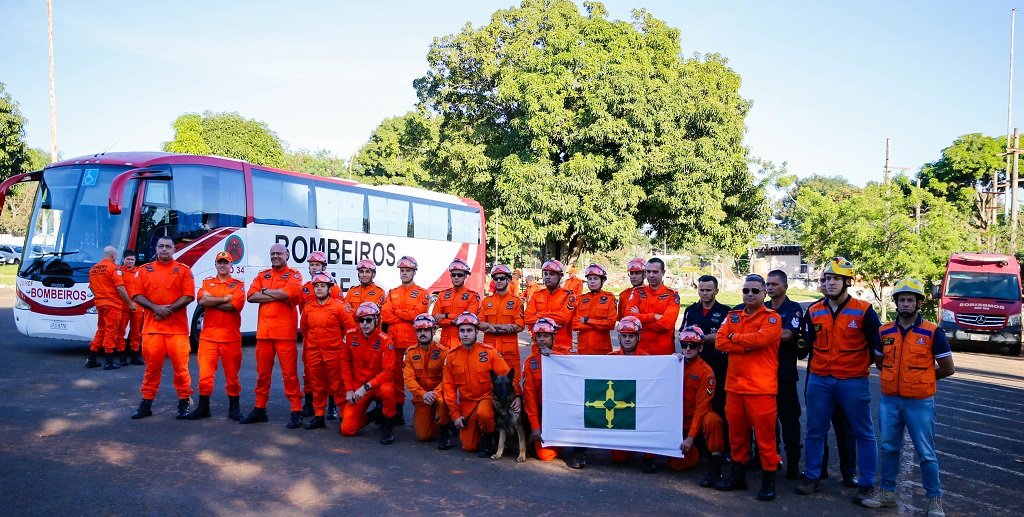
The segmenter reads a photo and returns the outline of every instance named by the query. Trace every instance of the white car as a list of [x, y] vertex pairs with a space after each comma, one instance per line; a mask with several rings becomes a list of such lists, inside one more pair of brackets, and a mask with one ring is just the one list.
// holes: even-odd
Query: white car
[[13, 245], [0, 245], [0, 264], [20, 264], [23, 250], [21, 246]]

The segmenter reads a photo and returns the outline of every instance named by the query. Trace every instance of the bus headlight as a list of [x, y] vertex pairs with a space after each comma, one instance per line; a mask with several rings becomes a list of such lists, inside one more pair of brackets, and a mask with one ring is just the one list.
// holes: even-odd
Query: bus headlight
[[1014, 314], [1009, 316], [1007, 323], [1007, 326], [1020, 326], [1021, 322], [1021, 314]]
[[15, 301], [15, 306], [14, 304], [15, 309], [25, 310], [29, 310], [30, 308], [29, 304], [25, 301], [19, 297], [17, 297]]
[[98, 312], [97, 308], [94, 304], [93, 306], [89, 307], [86, 311], [87, 314], [97, 314]]
[[942, 321], [952, 323], [956, 323], [954, 311], [942, 309]]

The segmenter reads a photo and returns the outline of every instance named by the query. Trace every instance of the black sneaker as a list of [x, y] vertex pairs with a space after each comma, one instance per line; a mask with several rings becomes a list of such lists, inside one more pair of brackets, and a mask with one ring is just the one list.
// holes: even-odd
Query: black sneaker
[[303, 426], [302, 419], [302, 411], [292, 411], [289, 418], [285, 428], [291, 429], [295, 429], [299, 428]]
[[322, 416], [316, 416], [308, 422], [302, 427], [307, 430], [325, 428], [325, 418]]
[[857, 491], [853, 498], [853, 502], [863, 505], [866, 500], [873, 500], [875, 494], [875, 490], [874, 486], [860, 486]]
[[820, 480], [814, 479], [810, 479], [804, 478], [799, 485], [795, 490], [796, 493], [802, 495], [809, 495], [820, 490], [821, 488], [821, 484]]

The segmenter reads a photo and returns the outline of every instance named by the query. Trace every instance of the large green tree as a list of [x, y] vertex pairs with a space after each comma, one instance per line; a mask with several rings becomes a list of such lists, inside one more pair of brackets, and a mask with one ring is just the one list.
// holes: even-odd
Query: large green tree
[[985, 136], [979, 133], [972, 133], [957, 137], [951, 145], [943, 149], [939, 160], [924, 165], [918, 173], [921, 186], [953, 203], [961, 212], [972, 215], [972, 224], [986, 230], [991, 223], [989, 214], [993, 201], [989, 196], [982, 196], [982, 190], [991, 190], [994, 176], [999, 183], [1005, 181], [1005, 160], [1006, 138]]
[[4, 83], [0, 83], [0, 181], [4, 180], [13, 175], [23, 172], [30, 160], [25, 142], [25, 127], [26, 122], [20, 111], [18, 104], [6, 91]]
[[807, 202], [801, 197], [801, 191], [808, 192], [813, 192], [835, 200], [845, 200], [862, 190], [855, 186], [842, 176], [828, 176], [815, 174], [807, 177], [786, 176], [780, 179], [776, 187], [783, 191], [781, 197], [776, 204], [776, 215], [777, 224], [772, 230], [773, 237], [776, 243], [791, 244], [799, 242], [800, 231], [803, 220], [809, 211], [801, 209], [801, 205]]
[[189, 113], [181, 115], [172, 124], [175, 131], [174, 140], [163, 143], [163, 150], [169, 152], [203, 155], [214, 155], [240, 159], [251, 163], [282, 168], [285, 164], [285, 146], [265, 122], [245, 118], [237, 113], [215, 113], [208, 111], [201, 114]]
[[288, 152], [284, 154], [282, 167], [285, 169], [314, 175], [332, 177], [349, 177], [349, 167], [346, 160], [335, 156], [328, 151], [323, 149], [312, 151], [301, 149], [295, 152]]
[[401, 116], [385, 119], [375, 130], [368, 141], [360, 150], [355, 159], [357, 169], [366, 181], [379, 184], [383, 183], [431, 188], [442, 188], [441, 175], [433, 176], [427, 167], [428, 156], [436, 152], [439, 138], [440, 119], [420, 111], [412, 111]]
[[[548, 252], [573, 262], [585, 249], [606, 250], [625, 242], [640, 225], [676, 243], [713, 242], [723, 247], [741, 248], [765, 227], [769, 213], [763, 192], [749, 168], [748, 153], [742, 142], [749, 102], [738, 95], [740, 78], [718, 55], [681, 59], [680, 32], [643, 10], [634, 11], [632, 21], [609, 20], [602, 3], [585, 2], [585, 15], [568, 0], [524, 0], [520, 6], [495, 12], [489, 24], [435, 39], [428, 53], [429, 72], [414, 82], [422, 109], [440, 118], [436, 147], [419, 168], [399, 175], [481, 201], [490, 219], [488, 230], [501, 241], [500, 261], [513, 261], [543, 245]], [[375, 161], [394, 164], [395, 154]], [[400, 135], [402, 129], [386, 129], [389, 134]], [[417, 179], [429, 171], [429, 181]]]

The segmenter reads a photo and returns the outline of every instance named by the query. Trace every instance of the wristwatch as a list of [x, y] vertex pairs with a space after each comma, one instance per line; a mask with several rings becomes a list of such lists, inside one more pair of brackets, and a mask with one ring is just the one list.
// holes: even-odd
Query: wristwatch
[[260, 293], [266, 295], [266, 292], [267, 288], [261, 288]]
[[366, 382], [363, 387], [365, 391], [369, 391], [371, 390], [371, 386], [369, 382]]
[[730, 341], [734, 338], [733, 337], [734, 333], [730, 333], [727, 337]]

